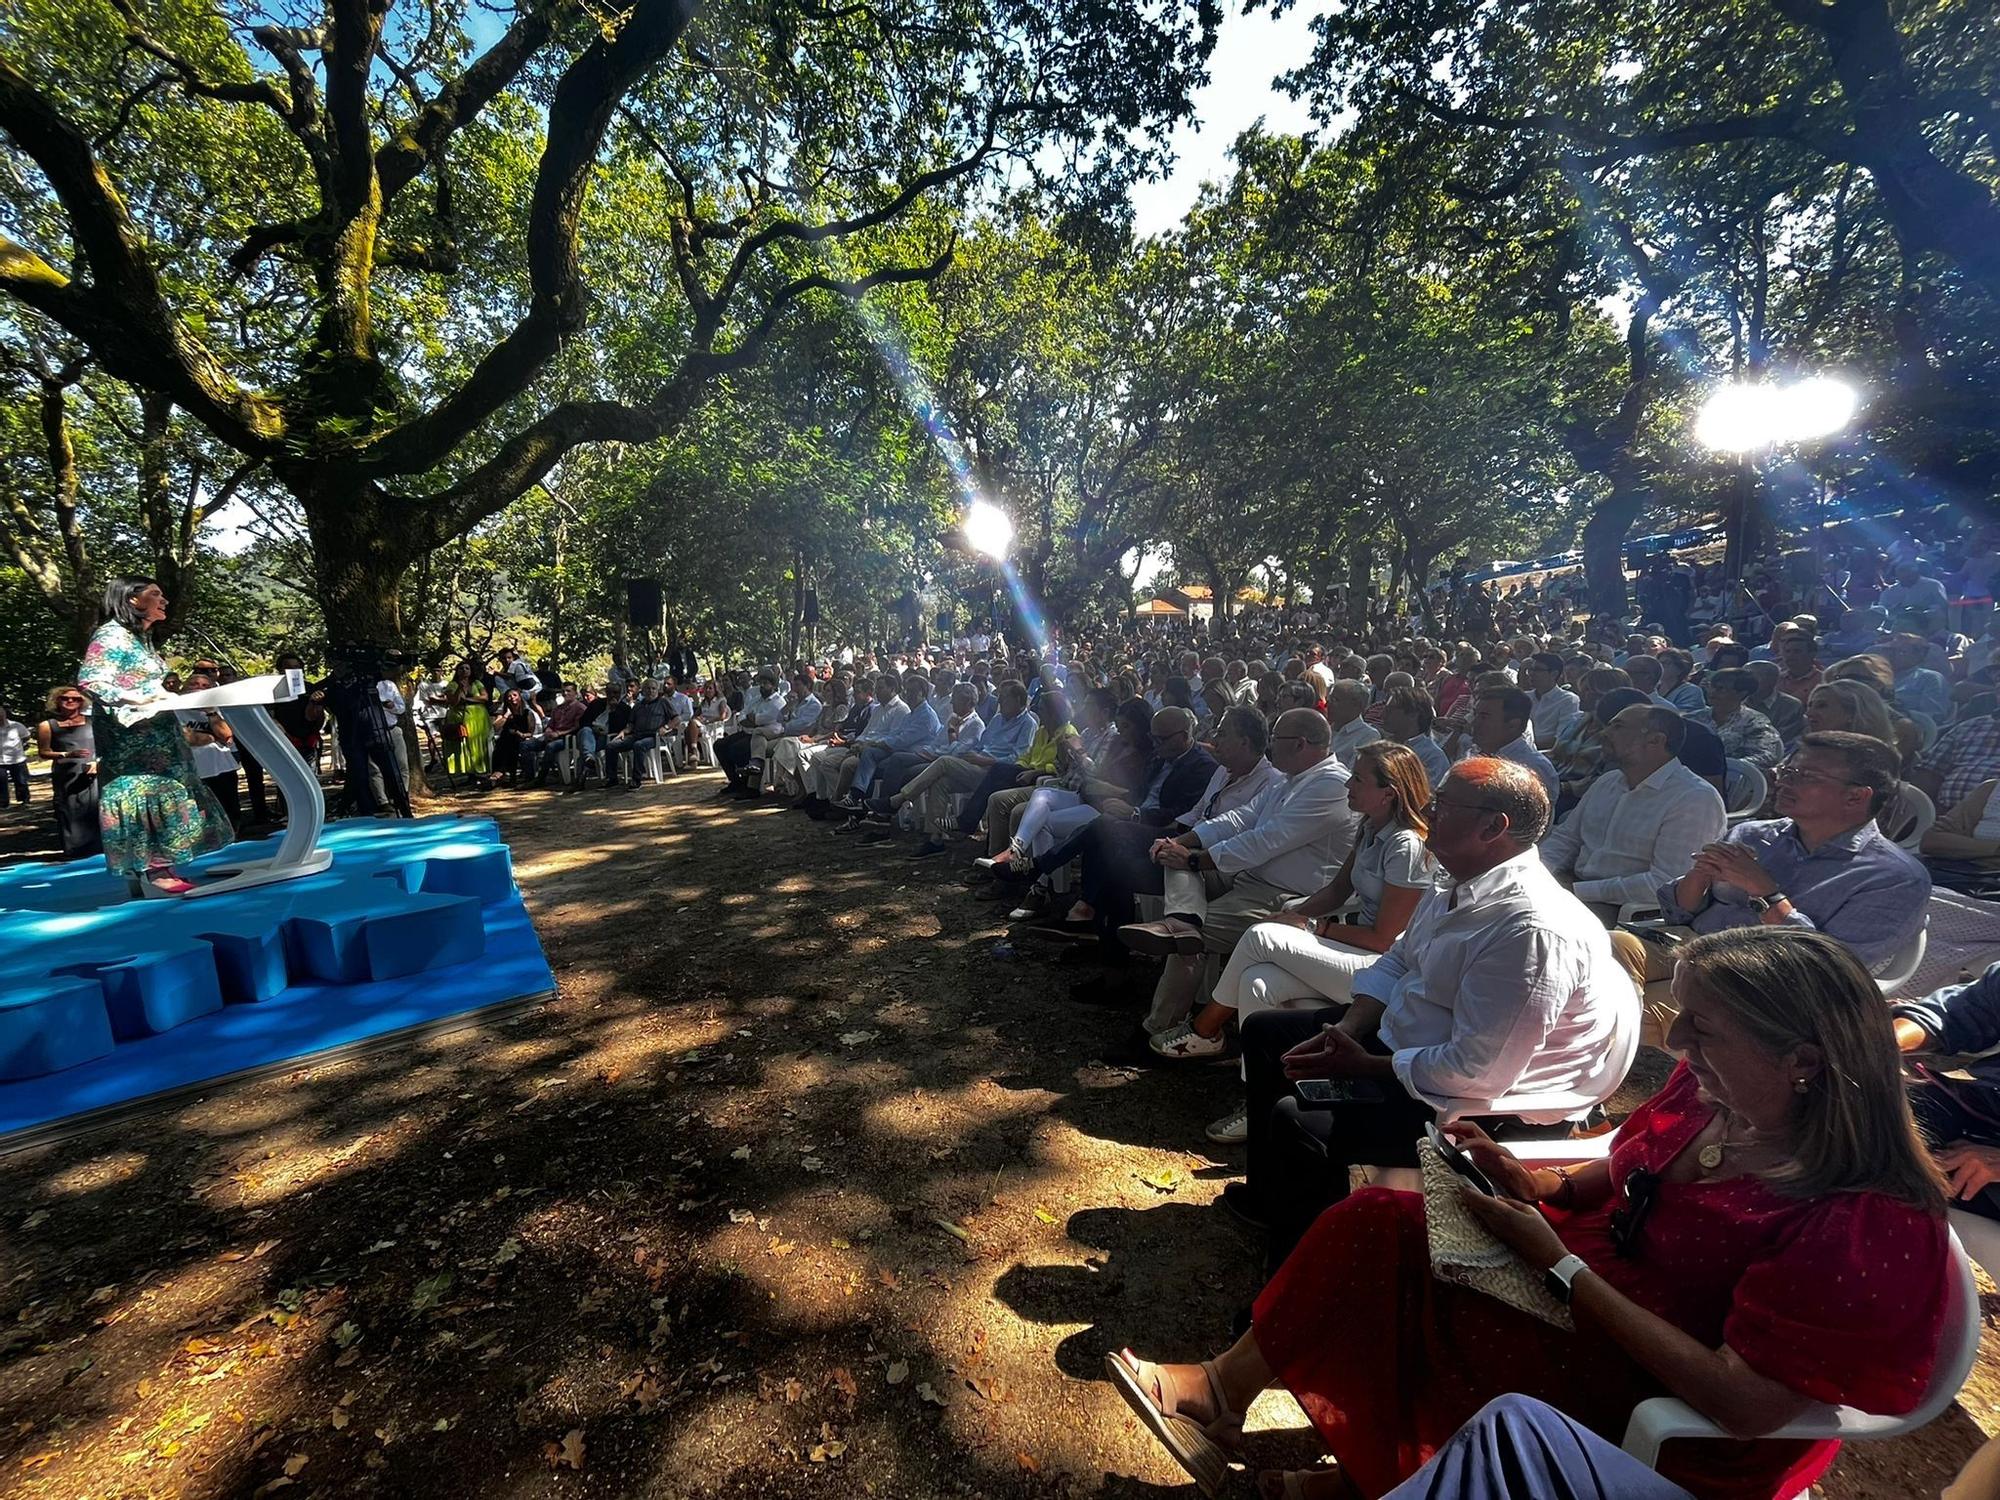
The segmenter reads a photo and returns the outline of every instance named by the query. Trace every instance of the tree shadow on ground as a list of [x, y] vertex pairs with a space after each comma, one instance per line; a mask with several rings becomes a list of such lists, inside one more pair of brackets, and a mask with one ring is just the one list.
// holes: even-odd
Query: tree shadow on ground
[[[546, 1494], [554, 1474], [580, 1494], [812, 1496], [855, 1493], [861, 1476], [883, 1496], [1188, 1493], [1100, 1381], [1101, 1355], [1127, 1342], [1151, 1353], [1212, 1353], [1255, 1288], [1258, 1250], [1204, 1203], [1217, 1175], [1199, 1127], [1237, 1097], [1228, 1069], [1139, 1070], [1117, 1063], [1135, 1015], [1070, 1002], [1067, 971], [1035, 957], [999, 962], [994, 914], [936, 865], [864, 850], [776, 807], [713, 803], [694, 778], [618, 798], [525, 793], [464, 800], [466, 812], [500, 816], [561, 993], [531, 1014], [239, 1086], [0, 1162], [0, 1464], [57, 1494], [153, 1489], [199, 1497], [248, 1494], [276, 1479], [364, 1495]], [[1934, 1429], [1933, 1453], [1962, 1458], [1972, 1436], [1963, 1420]]]

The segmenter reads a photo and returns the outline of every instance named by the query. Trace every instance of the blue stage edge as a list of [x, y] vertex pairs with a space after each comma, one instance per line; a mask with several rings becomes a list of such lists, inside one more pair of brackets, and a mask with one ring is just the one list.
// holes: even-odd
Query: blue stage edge
[[[351, 820], [326, 827], [317, 844], [335, 857], [322, 873], [189, 901], [135, 900], [98, 858], [67, 864], [28, 864], [0, 870], [0, 1151], [149, 1099], [178, 1094], [205, 1083], [404, 1033], [436, 1028], [453, 1017], [546, 998], [556, 984], [513, 879], [509, 852], [491, 819], [437, 817], [408, 821]], [[198, 862], [196, 870], [218, 870], [275, 853], [275, 839], [238, 843]]]

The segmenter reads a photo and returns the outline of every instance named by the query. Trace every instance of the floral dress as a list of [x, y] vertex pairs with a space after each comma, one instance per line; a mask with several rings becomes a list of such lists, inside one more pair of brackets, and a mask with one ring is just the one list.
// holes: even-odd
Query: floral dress
[[167, 702], [158, 713], [127, 726], [114, 713], [121, 706], [164, 696], [165, 663], [148, 642], [117, 621], [107, 621], [94, 632], [77, 681], [93, 702], [92, 730], [98, 759], [99, 817], [107, 866], [112, 873], [133, 876], [178, 864], [231, 843], [233, 827], [213, 794], [199, 779], [181, 726]]

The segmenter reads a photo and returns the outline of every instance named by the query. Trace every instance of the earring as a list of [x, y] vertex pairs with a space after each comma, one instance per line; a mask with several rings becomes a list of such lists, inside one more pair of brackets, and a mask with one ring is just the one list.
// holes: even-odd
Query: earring
[[1803, 1095], [1807, 1093], [1809, 1088], [1808, 1080], [1803, 1077], [1794, 1080], [1793, 1089], [1796, 1094]]

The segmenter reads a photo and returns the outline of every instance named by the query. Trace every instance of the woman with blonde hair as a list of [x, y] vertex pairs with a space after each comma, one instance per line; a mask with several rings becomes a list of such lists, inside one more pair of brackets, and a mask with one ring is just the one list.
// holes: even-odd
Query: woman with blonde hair
[[[1223, 1032], [1228, 1022], [1265, 1009], [1292, 1007], [1307, 1001], [1338, 1004], [1352, 999], [1352, 977], [1385, 952], [1406, 927], [1422, 894], [1435, 883], [1436, 866], [1425, 844], [1432, 787], [1417, 753], [1395, 741], [1375, 740], [1359, 748], [1348, 784], [1348, 804], [1361, 818], [1356, 844], [1332, 882], [1299, 904], [1251, 927], [1233, 948], [1208, 1005], [1188, 1023], [1150, 1039], [1153, 1051], [1172, 1060], [1212, 1058], [1226, 1050]], [[1352, 898], [1359, 908], [1345, 924], [1338, 915]]]
[[1312, 1500], [1386, 1491], [1415, 1470], [1488, 1400], [1510, 1390], [1547, 1402], [1615, 1442], [1637, 1403], [1665, 1393], [1679, 1398], [1741, 1440], [1667, 1444], [1660, 1473], [1706, 1500], [1766, 1500], [1803, 1493], [1834, 1459], [1833, 1441], [1758, 1441], [1820, 1402], [1891, 1415], [1915, 1409], [1926, 1392], [1946, 1308], [1950, 1272], [1945, 1182], [1918, 1135], [1903, 1089], [1890, 1015], [1868, 973], [1841, 943], [1808, 929], [1759, 927], [1707, 933], [1682, 945], [1672, 985], [1681, 1010], [1667, 1041], [1682, 1059], [1662, 1089], [1623, 1122], [1609, 1156], [1575, 1169], [1531, 1169], [1467, 1121], [1444, 1126], [1501, 1192], [1491, 1199], [1465, 1187], [1465, 1207], [1568, 1307], [1575, 1328], [1566, 1332], [1491, 1295], [1438, 1279], [1431, 1271], [1422, 1194], [1366, 1189], [1325, 1210], [1256, 1302], [1250, 1332], [1203, 1365], [1153, 1365], [1124, 1350], [1106, 1360], [1113, 1385], [1180, 1464], [1212, 1495], [1241, 1436], [1241, 1413], [1265, 1387], [1281, 1383], [1295, 1396], [1341, 1467], [1259, 1480], [1263, 1493]]
[[1860, 733], [1877, 739], [1901, 753], [1896, 723], [1887, 705], [1878, 692], [1864, 681], [1849, 677], [1824, 681], [1810, 693], [1806, 707], [1805, 728], [1808, 733], [1834, 731]]

